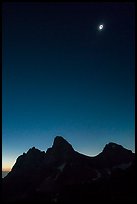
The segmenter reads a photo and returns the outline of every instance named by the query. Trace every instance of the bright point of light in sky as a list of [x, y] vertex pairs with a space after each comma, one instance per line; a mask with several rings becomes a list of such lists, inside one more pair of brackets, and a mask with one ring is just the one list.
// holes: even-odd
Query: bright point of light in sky
[[100, 29], [98, 30], [101, 30], [103, 29], [103, 24], [102, 24], [101, 25], [100, 24], [98, 28]]

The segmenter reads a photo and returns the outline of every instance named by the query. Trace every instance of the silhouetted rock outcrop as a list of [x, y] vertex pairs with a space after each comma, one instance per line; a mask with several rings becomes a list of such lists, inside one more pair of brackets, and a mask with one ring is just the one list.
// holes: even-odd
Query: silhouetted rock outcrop
[[[62, 136], [57, 136], [54, 140], [52, 147], [47, 149], [46, 153], [39, 150], [34, 147], [27, 152], [17, 158], [16, 162], [11, 171], [3, 180], [3, 199], [4, 203], [17, 203], [24, 202], [22, 203], [37, 201], [37, 203], [72, 203], [81, 201], [85, 203], [89, 201], [94, 202], [102, 201], [115, 202], [124, 202], [129, 199], [130, 203], [135, 200], [134, 185], [134, 177], [135, 173], [134, 166], [134, 153], [131, 151], [126, 149], [120, 145], [114, 143], [110, 143], [106, 145], [101, 153], [94, 157], [90, 157], [79, 153], [74, 150], [71, 144], [69, 144]], [[126, 186], [130, 186], [130, 191], [127, 190]]]
[[46, 155], [46, 159], [45, 160], [48, 165], [48, 163], [52, 164], [50, 163], [61, 162], [66, 161], [73, 157], [75, 151], [74, 150], [71, 144], [68, 143], [63, 137], [59, 136], [56, 136], [54, 140], [53, 145], [52, 147], [47, 149]]
[[[120, 145], [111, 142], [111, 143], [106, 144], [106, 145], [103, 150], [100, 154], [96, 156], [98, 158], [99, 164], [100, 165], [102, 166], [100, 167], [107, 167], [111, 168], [115, 167], [119, 165], [124, 165], [124, 164], [128, 166], [128, 165], [130, 166], [134, 157], [134, 155], [131, 150], [129, 150]], [[121, 167], [122, 169], [122, 166]], [[123, 167], [124, 169], [124, 166]]]

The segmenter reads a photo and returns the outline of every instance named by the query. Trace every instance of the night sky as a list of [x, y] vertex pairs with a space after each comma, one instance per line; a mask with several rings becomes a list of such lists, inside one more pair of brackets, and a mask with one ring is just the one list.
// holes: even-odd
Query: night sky
[[[34, 146], [45, 151], [52, 146], [55, 135], [61, 135], [72, 144], [75, 150], [81, 153], [92, 156], [96, 155], [103, 150], [105, 144], [109, 142], [115, 142], [134, 151], [134, 140], [135, 134], [134, 115], [135, 109], [134, 105], [135, 91], [134, 84], [135, 68], [134, 43], [135, 45], [134, 32], [135, 27], [134, 16], [134, 3], [67, 3], [63, 4], [59, 3], [3, 3], [2, 24], [2, 38], [3, 42], [2, 51], [2, 155], [3, 169], [7, 169], [12, 167], [17, 157], [30, 148]], [[101, 23], [105, 26], [99, 32], [98, 27]]]

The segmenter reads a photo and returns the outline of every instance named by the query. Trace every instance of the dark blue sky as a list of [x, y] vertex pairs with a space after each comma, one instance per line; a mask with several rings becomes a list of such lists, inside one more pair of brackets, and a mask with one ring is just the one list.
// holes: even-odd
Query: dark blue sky
[[[45, 150], [52, 145], [53, 140], [56, 135], [61, 135], [69, 141], [77, 151], [89, 155], [96, 155], [101, 151], [105, 144], [111, 141], [118, 143], [134, 151], [134, 133], [135, 129], [134, 120], [134, 96], [135, 92], [134, 83], [135, 68], [134, 43], [135, 43], [134, 34], [135, 25], [134, 18], [134, 4], [130, 3], [72, 3], [66, 4], [54, 3], [50, 4], [44, 3], [5, 3], [3, 6], [3, 51], [2, 96], [2, 120], [3, 168], [7, 168], [13, 164], [18, 156], [33, 146]], [[104, 23], [104, 29], [98, 32], [98, 25]]]

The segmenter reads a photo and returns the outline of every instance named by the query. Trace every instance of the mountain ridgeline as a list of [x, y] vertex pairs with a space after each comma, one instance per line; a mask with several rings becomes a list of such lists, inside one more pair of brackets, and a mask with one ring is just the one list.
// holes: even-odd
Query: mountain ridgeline
[[34, 147], [28, 150], [29, 151], [18, 157], [14, 166], [7, 176], [3, 178], [3, 203], [24, 203], [28, 202], [39, 203], [79, 203], [97, 202], [118, 203], [135, 203], [135, 155], [129, 150], [115, 143], [110, 143], [106, 145], [101, 153], [94, 157], [90, 157], [79, 153], [73, 149], [72, 145], [67, 142], [63, 137], [57, 136], [54, 140], [52, 147], [48, 148], [46, 152], [38, 150]]

